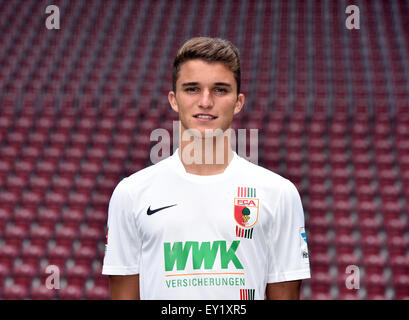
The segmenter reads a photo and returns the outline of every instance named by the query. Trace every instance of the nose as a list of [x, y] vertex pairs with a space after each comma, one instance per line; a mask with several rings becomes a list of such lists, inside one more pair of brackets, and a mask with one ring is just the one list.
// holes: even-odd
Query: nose
[[199, 106], [203, 108], [211, 108], [213, 105], [213, 100], [210, 92], [207, 88], [206, 90], [203, 90], [202, 93], [201, 98], [200, 96]]

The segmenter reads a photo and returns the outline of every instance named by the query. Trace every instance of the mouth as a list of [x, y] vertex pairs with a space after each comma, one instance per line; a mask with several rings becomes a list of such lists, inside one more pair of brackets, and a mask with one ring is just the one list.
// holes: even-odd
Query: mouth
[[211, 121], [215, 119], [217, 119], [217, 117], [209, 114], [205, 114], [199, 113], [201, 114], [195, 114], [193, 117], [201, 121]]

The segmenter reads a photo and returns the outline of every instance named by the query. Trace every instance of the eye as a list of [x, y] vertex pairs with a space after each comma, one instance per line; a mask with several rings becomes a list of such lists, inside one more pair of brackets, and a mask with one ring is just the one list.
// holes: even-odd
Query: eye
[[199, 88], [195, 87], [187, 87], [186, 89], [185, 87], [185, 92], [192, 93], [198, 92], [199, 90]]
[[227, 93], [227, 90], [225, 88], [217, 87], [216, 89], [215, 87], [215, 92], [218, 93], [223, 93], [221, 94], [226, 93]]

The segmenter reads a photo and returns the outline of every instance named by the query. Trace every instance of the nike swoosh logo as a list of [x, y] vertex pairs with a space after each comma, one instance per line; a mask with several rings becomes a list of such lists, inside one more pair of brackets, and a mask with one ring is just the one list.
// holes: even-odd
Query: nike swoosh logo
[[163, 207], [153, 210], [150, 209], [150, 205], [149, 208], [147, 210], [147, 215], [151, 215], [159, 211], [172, 207], [178, 205], [176, 204], [172, 205], [171, 205]]

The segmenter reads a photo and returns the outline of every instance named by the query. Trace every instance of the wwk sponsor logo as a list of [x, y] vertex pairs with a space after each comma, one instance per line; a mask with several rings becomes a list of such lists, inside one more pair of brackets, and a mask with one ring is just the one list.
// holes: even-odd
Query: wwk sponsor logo
[[229, 265], [233, 265], [236, 269], [243, 269], [243, 266], [236, 254], [240, 241], [236, 240], [231, 243], [229, 249], [226, 241], [200, 242], [195, 241], [179, 242], [174, 242], [173, 245], [168, 242], [164, 242], [164, 257], [165, 271], [171, 271], [175, 269], [179, 271], [186, 269], [189, 255], [191, 255], [192, 265], [192, 269], [200, 269], [203, 267], [207, 270], [213, 269], [217, 256], [220, 256], [220, 269], [228, 269]]

